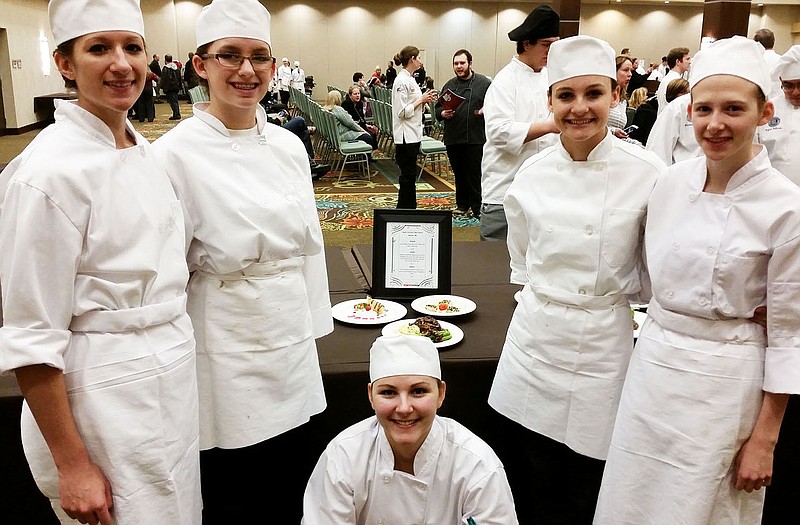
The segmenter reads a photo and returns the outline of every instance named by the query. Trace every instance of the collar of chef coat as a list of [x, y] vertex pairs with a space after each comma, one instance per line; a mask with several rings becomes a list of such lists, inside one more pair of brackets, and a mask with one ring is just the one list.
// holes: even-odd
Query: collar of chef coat
[[[771, 172], [771, 164], [765, 147], [760, 144], [754, 144], [757, 153], [754, 158], [743, 166], [733, 174], [726, 187], [725, 195], [737, 192], [740, 188], [743, 190], [750, 185], [756, 182]], [[706, 177], [697, 177], [692, 181], [693, 187], [691, 196], [697, 196], [702, 192]]]
[[[223, 135], [229, 137], [231, 136], [229, 131], [223, 123], [217, 118], [206, 111], [211, 102], [198, 102], [193, 105], [193, 115]], [[256, 110], [256, 115], [257, 131], [259, 135], [263, 134], [265, 123], [267, 123], [267, 116], [263, 107], [258, 103]]]
[[542, 75], [544, 78], [545, 86], [549, 85], [548, 81], [547, 70], [546, 66], [542, 68], [539, 72], [533, 71], [535, 70], [523, 62], [516, 56], [514, 56], [511, 61], [512, 66], [525, 74], [536, 75]]
[[[612, 149], [613, 151], [615, 138], [612, 135], [609, 129], [601, 142], [589, 153], [586, 162], [593, 162], [607, 160], [610, 156]], [[559, 153], [563, 160], [570, 162], [575, 162], [565, 148], [560, 140], [558, 140], [557, 145]]]
[[[435, 416], [433, 424], [429, 433], [416, 455], [414, 461], [414, 473], [413, 477], [429, 484], [433, 479], [439, 457], [444, 441], [444, 432], [438, 417], [439, 416]], [[380, 440], [381, 470], [391, 470], [394, 474], [394, 455], [382, 426], [378, 423], [379, 429], [378, 439]]]
[[[56, 110], [54, 114], [55, 120], [61, 122], [69, 121], [77, 125], [84, 131], [100, 143], [106, 145], [112, 149], [117, 149], [115, 140], [113, 134], [108, 126], [99, 118], [90, 112], [77, 105], [75, 100], [56, 99], [54, 102]], [[137, 146], [141, 146], [145, 139], [134, 129], [130, 121], [126, 120], [126, 129], [134, 139]]]

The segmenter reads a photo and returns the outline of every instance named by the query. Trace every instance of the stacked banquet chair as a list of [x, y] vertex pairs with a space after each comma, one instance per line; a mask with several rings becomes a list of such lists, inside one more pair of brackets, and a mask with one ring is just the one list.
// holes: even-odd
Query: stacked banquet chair
[[379, 130], [378, 137], [378, 148], [389, 158], [394, 158], [394, 147], [391, 104], [373, 98], [371, 102], [374, 121]]
[[337, 182], [341, 180], [345, 167], [350, 164], [357, 164], [360, 174], [364, 175], [366, 179], [370, 179], [369, 156], [372, 152], [372, 146], [360, 140], [345, 142], [341, 142], [337, 129], [335, 116], [324, 109], [314, 101], [310, 101], [311, 119], [317, 127], [323, 143], [318, 144], [320, 154], [326, 162], [333, 164], [333, 172], [339, 167], [339, 175]]
[[422, 165], [417, 180], [420, 180], [424, 171], [425, 167], [430, 159], [436, 173], [441, 173], [442, 168], [449, 165], [449, 161], [445, 144], [435, 137], [443, 137], [443, 124], [436, 118], [433, 102], [429, 102], [426, 106], [426, 114], [430, 115], [429, 123], [424, 126], [429, 135], [423, 135], [419, 153], [422, 157]]

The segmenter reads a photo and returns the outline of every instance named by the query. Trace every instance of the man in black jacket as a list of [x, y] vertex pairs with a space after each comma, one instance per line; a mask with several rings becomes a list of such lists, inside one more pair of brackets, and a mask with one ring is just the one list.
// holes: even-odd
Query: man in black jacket
[[[471, 213], [476, 217], [480, 217], [481, 201], [481, 166], [483, 145], [486, 141], [485, 124], [482, 110], [485, 96], [491, 82], [487, 77], [476, 73], [472, 69], [472, 55], [467, 49], [460, 49], [453, 55], [453, 68], [456, 76], [448, 81], [442, 88], [434, 110], [437, 119], [444, 121], [444, 141], [455, 177], [456, 189], [456, 209], [453, 216], [467, 216]], [[447, 109], [449, 102], [448, 90], [465, 99], [454, 109]]]

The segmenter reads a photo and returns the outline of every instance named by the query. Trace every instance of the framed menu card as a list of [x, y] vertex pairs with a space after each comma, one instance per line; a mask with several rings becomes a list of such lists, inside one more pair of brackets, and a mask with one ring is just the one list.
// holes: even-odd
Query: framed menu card
[[374, 297], [390, 299], [408, 299], [435, 294], [450, 294], [451, 288], [452, 252], [452, 212], [445, 210], [374, 209], [373, 256], [373, 284], [371, 293]]

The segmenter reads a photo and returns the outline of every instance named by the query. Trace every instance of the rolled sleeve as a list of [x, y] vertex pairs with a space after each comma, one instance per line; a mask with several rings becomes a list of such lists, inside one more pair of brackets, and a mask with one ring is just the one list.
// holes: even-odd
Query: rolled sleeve
[[15, 182], [9, 185], [0, 220], [0, 277], [3, 293], [3, 326], [0, 330], [0, 369], [5, 371], [34, 364], [46, 364], [60, 369], [64, 369], [64, 353], [68, 347], [71, 335], [69, 328], [73, 313], [74, 284], [82, 246], [82, 236], [63, 211], [41, 190], [23, 183]]
[[515, 186], [513, 182], [504, 200], [504, 207], [507, 219], [508, 227], [507, 244], [510, 257], [510, 266], [511, 270], [510, 281], [513, 284], [525, 285], [528, 281], [527, 270], [527, 251], [529, 243], [530, 232], [528, 230], [527, 220], [514, 192]]
[[768, 272], [767, 306], [768, 324], [768, 345], [765, 358], [765, 373], [763, 389], [768, 392], [796, 394], [800, 394], [800, 322], [800, 257], [796, 257], [800, 250], [800, 236], [775, 249], [770, 260]]

